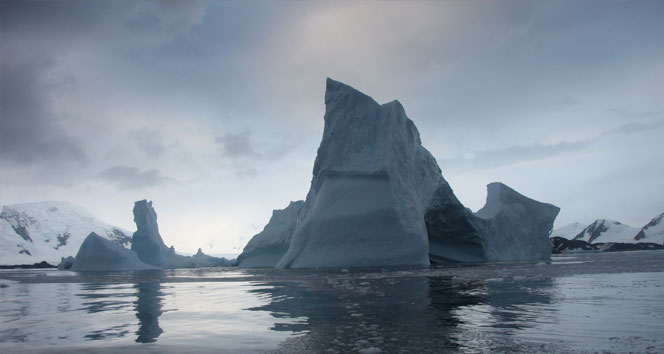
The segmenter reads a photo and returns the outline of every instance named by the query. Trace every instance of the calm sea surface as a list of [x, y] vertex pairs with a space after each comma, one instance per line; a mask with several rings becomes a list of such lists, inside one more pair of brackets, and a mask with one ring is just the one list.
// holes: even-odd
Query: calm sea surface
[[0, 353], [78, 352], [93, 353], [250, 353], [254, 352], [319, 353], [562, 352], [664, 352], [664, 251], [631, 252], [579, 254], [552, 257], [551, 263], [488, 264], [454, 267], [293, 270], [219, 268], [87, 274], [53, 270], [0, 270]]

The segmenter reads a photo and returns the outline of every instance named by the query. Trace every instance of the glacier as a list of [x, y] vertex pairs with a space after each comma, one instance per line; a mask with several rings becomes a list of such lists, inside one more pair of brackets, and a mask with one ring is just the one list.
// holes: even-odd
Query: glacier
[[488, 185], [487, 205], [474, 214], [457, 199], [433, 156], [422, 145], [419, 133], [412, 120], [408, 118], [402, 105], [396, 100], [382, 105], [352, 87], [328, 78], [326, 82], [324, 126], [323, 136], [314, 164], [311, 186], [304, 202], [285, 220], [274, 220], [280, 227], [272, 229], [272, 218], [264, 231], [254, 236], [238, 259], [240, 266], [265, 266], [281, 268], [293, 268], [426, 265], [432, 263], [548, 259], [552, 251], [548, 236], [559, 209], [552, 205], [538, 202], [523, 196], [501, 182]]

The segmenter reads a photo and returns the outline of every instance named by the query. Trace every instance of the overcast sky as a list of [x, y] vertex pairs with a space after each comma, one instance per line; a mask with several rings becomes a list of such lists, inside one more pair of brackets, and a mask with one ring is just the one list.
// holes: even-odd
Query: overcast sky
[[322, 136], [326, 76], [347, 83], [383, 103], [398, 98], [421, 133], [423, 144], [433, 154], [461, 202], [475, 211], [484, 204], [486, 183], [500, 180], [527, 196], [562, 207], [556, 228], [574, 221], [589, 223], [598, 218], [612, 218], [640, 227], [664, 209], [664, 1], [386, 1], [382, 2], [190, 1], [0, 1], [0, 204], [62, 199], [82, 206], [102, 220], [133, 231], [132, 202], [142, 199], [153, 200], [164, 242], [183, 252], [195, 252], [199, 246], [207, 253], [239, 252], [249, 238], [261, 230], [273, 211], [307, 195], [315, 153]]

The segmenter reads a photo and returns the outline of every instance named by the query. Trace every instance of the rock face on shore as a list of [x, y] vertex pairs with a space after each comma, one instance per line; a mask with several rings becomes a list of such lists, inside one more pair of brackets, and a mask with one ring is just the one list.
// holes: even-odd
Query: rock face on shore
[[158, 269], [158, 267], [144, 263], [138, 257], [136, 253], [128, 249], [118, 245], [94, 233], [90, 233], [83, 242], [74, 260], [71, 270], [84, 272], [95, 271], [124, 271], [137, 270]]
[[422, 145], [419, 132], [397, 100], [381, 105], [368, 96], [343, 83], [327, 79], [325, 101], [326, 106], [324, 132], [314, 165], [311, 187], [300, 210], [273, 232], [270, 224], [250, 241], [239, 259], [240, 266], [274, 266], [282, 268], [342, 267], [411, 265], [426, 266], [433, 262], [478, 262], [492, 260], [516, 260], [549, 258], [551, 251], [548, 235], [559, 208], [526, 198], [503, 184], [490, 184], [486, 207], [476, 214], [465, 208], [455, 196], [432, 155]]

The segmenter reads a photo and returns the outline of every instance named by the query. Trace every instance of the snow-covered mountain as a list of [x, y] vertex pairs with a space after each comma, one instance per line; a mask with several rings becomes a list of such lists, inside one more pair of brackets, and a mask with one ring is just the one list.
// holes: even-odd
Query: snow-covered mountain
[[664, 244], [664, 212], [654, 218], [639, 231], [635, 238], [639, 242], [650, 242], [660, 244]]
[[561, 237], [570, 240], [574, 239], [578, 235], [588, 226], [579, 222], [574, 222], [567, 225], [557, 229], [553, 230], [550, 235], [551, 238], [556, 237]]
[[604, 242], [602, 243], [611, 242], [632, 243], [636, 242], [635, 236], [639, 231], [637, 228], [623, 224], [617, 221], [606, 219], [599, 219], [594, 222], [585, 228], [572, 239], [577, 240], [582, 240], [591, 243]]
[[66, 202], [55, 202], [51, 201], [3, 206], [0, 216], [0, 265], [29, 264], [46, 261], [52, 264], [57, 264], [61, 257], [74, 256], [86, 237], [93, 232], [121, 246], [128, 247], [131, 241], [131, 232], [119, 228], [106, 223], [95, 218], [83, 208]]

